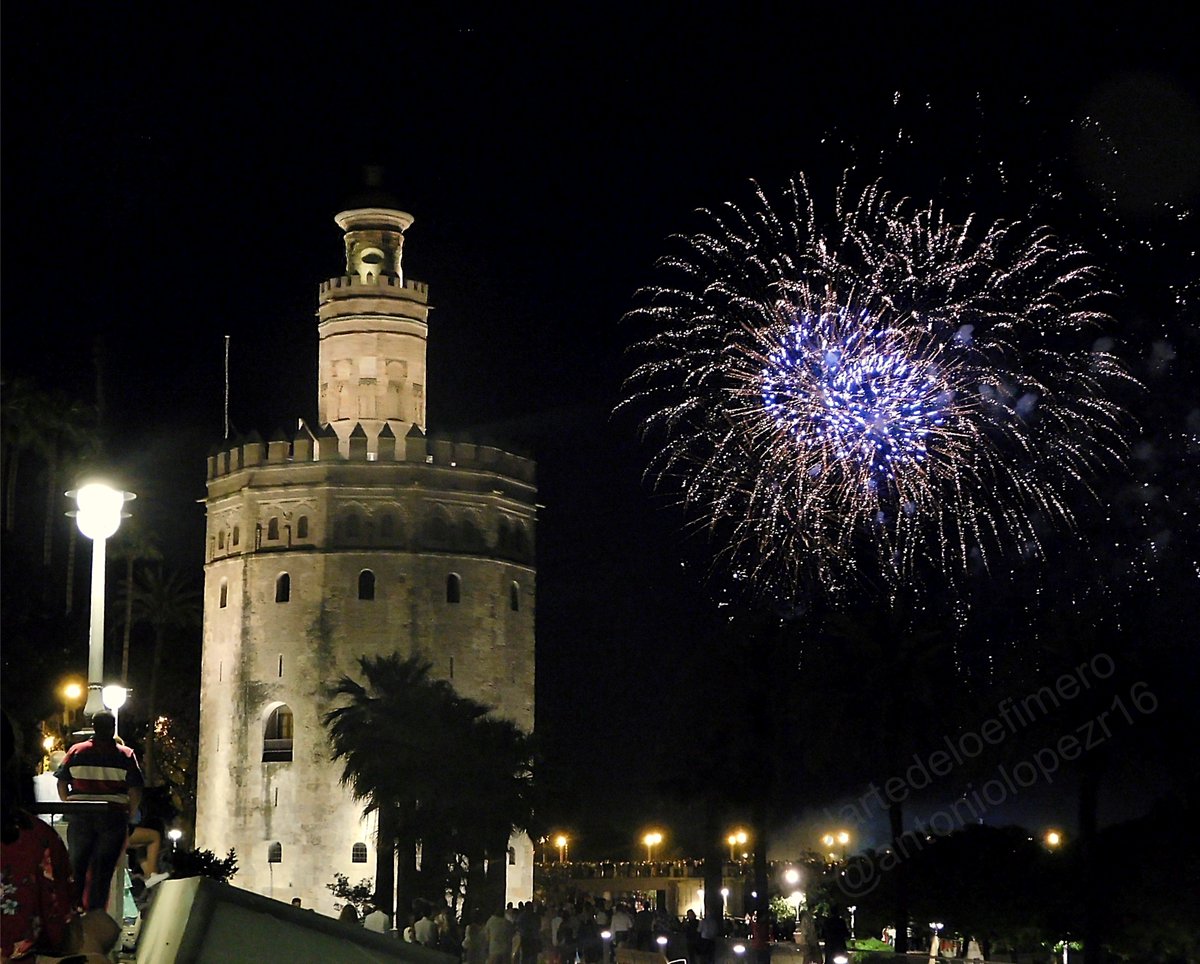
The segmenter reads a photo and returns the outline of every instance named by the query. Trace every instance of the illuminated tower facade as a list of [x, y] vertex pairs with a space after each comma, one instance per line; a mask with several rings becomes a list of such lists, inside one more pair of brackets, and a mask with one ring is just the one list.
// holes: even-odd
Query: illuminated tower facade
[[[534, 711], [535, 465], [529, 460], [489, 447], [426, 436], [427, 286], [403, 277], [403, 236], [413, 218], [390, 207], [360, 207], [337, 214], [345, 245], [345, 272], [319, 285], [318, 428], [240, 440], [209, 457], [207, 469], [207, 531], [196, 845], [222, 853], [233, 847], [239, 856], [238, 886], [282, 899], [301, 896], [306, 905], [332, 914], [332, 898], [325, 885], [342, 872], [353, 882], [375, 875], [374, 825], [340, 784], [321, 719], [331, 707], [325, 687], [345, 673], [357, 677], [359, 656], [419, 655], [460, 692], [531, 731]], [[507, 856], [509, 899], [527, 899], [532, 891], [532, 846], [526, 837], [514, 838]]]

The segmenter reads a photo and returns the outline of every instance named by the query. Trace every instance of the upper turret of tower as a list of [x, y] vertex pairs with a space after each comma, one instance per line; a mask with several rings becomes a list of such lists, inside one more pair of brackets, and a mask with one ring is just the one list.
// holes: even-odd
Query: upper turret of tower
[[336, 223], [344, 232], [346, 276], [356, 276], [364, 283], [381, 278], [391, 278], [403, 285], [402, 257], [404, 237], [403, 233], [413, 222], [412, 216], [402, 211], [379, 207], [364, 207], [344, 211], [335, 216]]
[[361, 425], [369, 454], [378, 452], [378, 437], [385, 424], [396, 437], [403, 437], [414, 425], [424, 430], [426, 413], [426, 348], [428, 312], [426, 285], [405, 279], [402, 264], [404, 233], [414, 221], [411, 215], [394, 207], [390, 198], [376, 190], [334, 217], [344, 236], [345, 274], [322, 283], [319, 293], [318, 324], [319, 339], [318, 408], [320, 424], [330, 426], [339, 438], [339, 449], [346, 456], [355, 427]]

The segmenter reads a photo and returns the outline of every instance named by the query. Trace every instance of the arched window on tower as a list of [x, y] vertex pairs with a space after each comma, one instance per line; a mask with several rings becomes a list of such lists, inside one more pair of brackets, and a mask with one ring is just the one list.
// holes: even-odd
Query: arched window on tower
[[238, 546], [240, 539], [240, 527], [235, 525], [232, 532], [232, 546]]
[[286, 603], [290, 601], [290, 578], [289, 574], [285, 572], [280, 574], [277, 578], [275, 588], [275, 599], [276, 603]]
[[373, 600], [375, 597], [375, 575], [371, 570], [367, 569], [360, 572], [358, 579], [358, 598], [361, 600]]
[[293, 758], [293, 743], [294, 721], [292, 712], [286, 704], [278, 704], [271, 710], [266, 719], [264, 727], [263, 762], [291, 762]]
[[520, 586], [515, 580], [510, 584], [509, 595], [509, 607], [511, 611], [518, 612], [520, 608]]
[[282, 848], [280, 842], [271, 842], [268, 846], [268, 850], [267, 859], [268, 863], [281, 863], [282, 855]]
[[391, 514], [385, 513], [380, 520], [380, 534], [383, 539], [391, 539], [394, 534], [394, 520]]
[[279, 521], [278, 517], [272, 517], [269, 521], [267, 535], [268, 540], [279, 540]]
[[308, 539], [309, 529], [308, 520], [307, 516], [300, 516], [297, 521], [296, 532], [297, 539]]
[[367, 863], [367, 847], [365, 843], [361, 842], [355, 842], [352, 847], [352, 863]]
[[461, 600], [461, 577], [456, 573], [452, 573], [447, 576], [446, 587], [446, 599], [447, 603], [458, 604]]
[[228, 588], [227, 580], [222, 579], [219, 588], [219, 608], [227, 608]]
[[508, 859], [508, 863], [511, 867], [516, 865], [516, 852], [515, 848], [511, 847], [507, 851]]
[[217, 546], [218, 550], [223, 550], [225, 547], [225, 533], [223, 529], [218, 533]]

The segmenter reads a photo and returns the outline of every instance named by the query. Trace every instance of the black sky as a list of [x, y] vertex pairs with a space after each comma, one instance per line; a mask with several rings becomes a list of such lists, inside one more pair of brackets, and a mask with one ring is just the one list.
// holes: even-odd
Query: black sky
[[232, 335], [231, 418], [237, 429], [265, 432], [315, 414], [316, 284], [341, 271], [341, 237], [331, 218], [357, 188], [364, 163], [382, 164], [388, 188], [417, 220], [407, 236], [406, 272], [431, 287], [429, 422], [434, 434], [464, 433], [528, 449], [540, 460], [539, 719], [555, 750], [598, 795], [612, 791], [606, 769], [637, 768], [656, 738], [658, 684], [693, 654], [688, 634], [694, 589], [677, 566], [678, 519], [656, 509], [637, 478], [640, 462], [631, 426], [613, 418], [631, 335], [619, 322], [671, 232], [694, 227], [693, 208], [747, 196], [749, 177], [771, 184], [804, 169], [831, 193], [847, 163], [877, 168], [897, 190], [923, 197], [946, 188], [951, 209], [1004, 211], [1008, 196], [987, 186], [968, 198], [964, 173], [1010, 156], [1016, 166], [1054, 165], [1081, 220], [1102, 217], [1088, 183], [1112, 164], [1074, 122], [1097, 111], [1137, 157], [1121, 231], [1150, 232], [1159, 228], [1146, 200], [1187, 199], [1196, 186], [1195, 25], [1178, 21], [1173, 5], [1139, 4], [1111, 20], [1082, 5], [805, 5], [601, 5], [582, 12], [501, 10], [482, 15], [394, 6], [331, 6], [319, 15], [297, 15], [295, 6], [18, 6], [5, 8], [3, 44], [3, 367], [91, 400], [99, 348], [113, 459], [149, 489], [138, 506], [174, 537], [174, 563], [202, 565], [203, 455], [222, 434], [222, 336]]

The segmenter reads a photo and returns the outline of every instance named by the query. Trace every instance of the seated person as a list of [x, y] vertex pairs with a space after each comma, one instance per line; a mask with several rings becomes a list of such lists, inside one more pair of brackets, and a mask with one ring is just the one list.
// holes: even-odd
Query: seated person
[[163, 822], [154, 817], [144, 817], [139, 810], [133, 814], [126, 846], [128, 850], [145, 850], [145, 858], [140, 861], [140, 865], [145, 887], [150, 888], [167, 879], [169, 874], [159, 871], [158, 862], [163, 840]]

